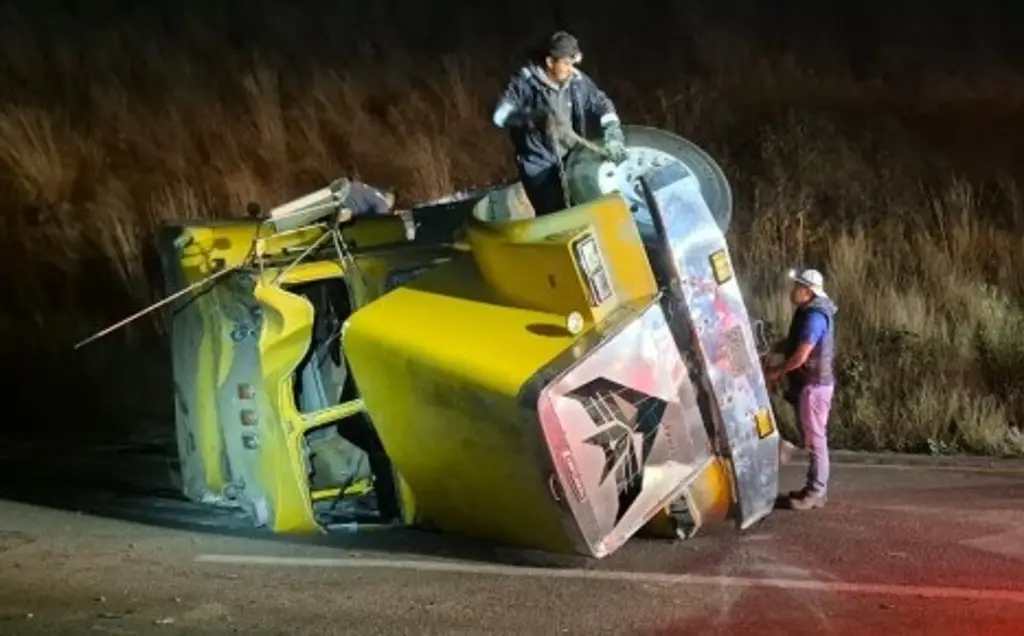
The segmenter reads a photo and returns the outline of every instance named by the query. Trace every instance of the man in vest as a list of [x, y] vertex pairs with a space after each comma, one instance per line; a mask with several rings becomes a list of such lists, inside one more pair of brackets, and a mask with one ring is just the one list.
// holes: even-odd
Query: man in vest
[[617, 112], [611, 100], [589, 77], [576, 68], [583, 58], [577, 39], [563, 30], [551, 36], [536, 58], [524, 66], [511, 78], [493, 114], [493, 121], [496, 126], [508, 130], [515, 150], [516, 165], [526, 194], [537, 217], [566, 209], [566, 205], [559, 164], [576, 143], [566, 132], [567, 128], [585, 140], [589, 130], [599, 126], [602, 130], [605, 149], [612, 160], [620, 164], [626, 158], [625, 141]]
[[804, 510], [822, 507], [825, 503], [830, 470], [827, 437], [827, 426], [834, 390], [833, 358], [834, 354], [834, 316], [837, 309], [824, 290], [822, 274], [813, 268], [790, 274], [794, 284], [789, 297], [795, 309], [787, 339], [779, 346], [786, 359], [781, 364], [768, 367], [765, 372], [769, 385], [774, 386], [785, 376], [789, 382], [785, 397], [795, 408], [805, 447], [811, 455], [805, 488], [788, 494], [793, 509]]

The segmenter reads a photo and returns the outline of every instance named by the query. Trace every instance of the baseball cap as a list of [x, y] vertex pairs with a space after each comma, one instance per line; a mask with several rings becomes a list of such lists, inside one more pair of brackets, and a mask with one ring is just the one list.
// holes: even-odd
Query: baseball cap
[[582, 55], [577, 38], [565, 31], [558, 31], [551, 35], [547, 43], [546, 49], [549, 56], [556, 59], [561, 59], [570, 58], [575, 63], [579, 63], [582, 59]]
[[824, 283], [824, 278], [821, 272], [815, 269], [805, 269], [803, 270], [790, 270], [789, 277], [796, 283], [808, 287], [814, 295], [820, 297], [829, 298], [823, 287]]

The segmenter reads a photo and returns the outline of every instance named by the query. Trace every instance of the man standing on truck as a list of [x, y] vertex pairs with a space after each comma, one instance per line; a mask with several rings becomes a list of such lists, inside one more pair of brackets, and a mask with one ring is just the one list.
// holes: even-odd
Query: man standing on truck
[[764, 370], [769, 386], [775, 386], [785, 376], [789, 382], [785, 399], [794, 406], [806, 449], [811, 455], [805, 488], [788, 494], [790, 502], [795, 510], [807, 510], [825, 506], [830, 467], [827, 434], [827, 426], [834, 390], [834, 318], [837, 308], [824, 290], [823, 274], [813, 268], [789, 274], [794, 283], [789, 297], [795, 308], [787, 339], [779, 346], [786, 359], [780, 364], [770, 366]]
[[537, 55], [511, 78], [493, 114], [493, 122], [497, 127], [507, 129], [515, 150], [517, 169], [525, 191], [538, 217], [566, 209], [566, 193], [563, 188], [562, 169], [565, 156], [577, 143], [572, 133], [586, 139], [588, 130], [596, 124], [603, 130], [605, 150], [613, 161], [620, 163], [626, 158], [625, 141], [618, 115], [612, 102], [587, 75], [576, 68], [583, 58], [577, 39], [565, 31], [553, 33]]

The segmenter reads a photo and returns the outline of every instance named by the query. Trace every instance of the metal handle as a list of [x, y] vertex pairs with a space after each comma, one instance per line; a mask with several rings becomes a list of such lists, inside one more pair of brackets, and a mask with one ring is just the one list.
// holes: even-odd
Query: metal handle
[[768, 353], [770, 349], [770, 345], [765, 334], [765, 326], [763, 320], [753, 320], [751, 323], [753, 334], [755, 341], [755, 345], [758, 355], [762, 357]]

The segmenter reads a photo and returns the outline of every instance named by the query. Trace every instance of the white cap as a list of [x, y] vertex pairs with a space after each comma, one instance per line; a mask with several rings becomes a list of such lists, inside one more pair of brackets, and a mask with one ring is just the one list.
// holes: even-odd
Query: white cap
[[813, 269], [806, 269], [800, 271], [790, 270], [789, 277], [796, 283], [808, 287], [816, 297], [829, 298], [823, 288], [824, 278], [820, 271]]

